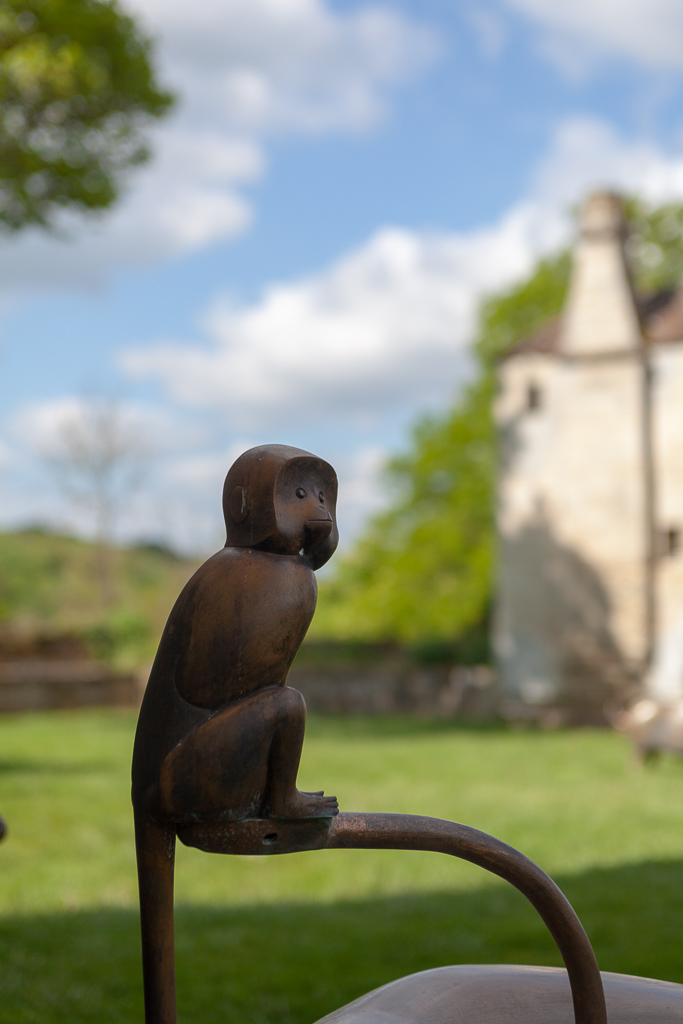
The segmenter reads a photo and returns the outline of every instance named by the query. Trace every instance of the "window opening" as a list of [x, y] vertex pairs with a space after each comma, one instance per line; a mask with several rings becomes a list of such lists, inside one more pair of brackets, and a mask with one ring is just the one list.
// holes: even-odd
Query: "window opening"
[[659, 541], [658, 546], [661, 557], [672, 557], [680, 553], [682, 537], [680, 528], [676, 527], [668, 527], [659, 531]]

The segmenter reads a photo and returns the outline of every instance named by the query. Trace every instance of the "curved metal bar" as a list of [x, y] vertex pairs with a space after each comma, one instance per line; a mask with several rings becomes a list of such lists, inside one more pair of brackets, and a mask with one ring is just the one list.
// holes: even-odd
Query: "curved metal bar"
[[255, 855], [272, 855], [320, 849], [391, 849], [440, 852], [467, 860], [497, 875], [517, 888], [535, 908], [552, 934], [567, 968], [574, 1006], [575, 1024], [606, 1024], [607, 1020], [602, 980], [593, 950], [577, 915], [557, 885], [532, 861], [511, 846], [475, 828], [445, 820], [421, 816], [383, 813], [342, 813], [333, 818], [305, 819], [259, 819], [194, 823], [176, 827], [178, 836], [184, 844], [210, 852]]
[[325, 848], [384, 849], [419, 850], [445, 853], [467, 860], [496, 874], [516, 887], [536, 909], [551, 933], [561, 953], [569, 976], [576, 1024], [607, 1024], [606, 1006], [601, 976], [591, 944], [574, 910], [557, 885], [533, 862], [515, 849], [487, 834], [467, 826], [445, 820], [413, 815], [373, 813], [344, 813], [332, 820]]

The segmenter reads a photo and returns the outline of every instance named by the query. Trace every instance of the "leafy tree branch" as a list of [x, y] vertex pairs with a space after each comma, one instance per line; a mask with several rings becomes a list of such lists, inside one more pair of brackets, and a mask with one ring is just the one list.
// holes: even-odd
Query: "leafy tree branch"
[[0, 229], [11, 233], [30, 225], [52, 226], [60, 210], [94, 211], [107, 208], [118, 198], [127, 170], [150, 156], [145, 136], [149, 121], [168, 112], [173, 98], [156, 84], [151, 59], [151, 44], [128, 15], [123, 14], [115, 0], [0, 0]]

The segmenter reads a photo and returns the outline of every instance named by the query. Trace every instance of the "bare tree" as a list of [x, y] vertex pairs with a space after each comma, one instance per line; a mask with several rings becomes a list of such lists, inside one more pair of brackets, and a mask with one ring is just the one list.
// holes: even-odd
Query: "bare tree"
[[62, 414], [44, 452], [55, 473], [59, 485], [65, 495], [91, 517], [95, 542], [97, 574], [102, 605], [110, 605], [115, 597], [111, 551], [118, 519], [124, 503], [139, 483], [146, 454], [146, 445], [139, 426], [133, 423], [119, 402], [109, 397], [98, 397], [84, 400]]

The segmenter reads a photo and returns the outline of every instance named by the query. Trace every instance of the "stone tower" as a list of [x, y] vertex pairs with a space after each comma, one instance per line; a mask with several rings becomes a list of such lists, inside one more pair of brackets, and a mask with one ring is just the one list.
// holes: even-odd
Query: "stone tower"
[[516, 346], [500, 363], [496, 417], [500, 439], [500, 472], [498, 494], [499, 574], [494, 640], [504, 691], [513, 702], [564, 709], [566, 718], [597, 718], [606, 699], [630, 693], [647, 679], [655, 680], [666, 651], [680, 650], [680, 668], [669, 668], [669, 685], [678, 672], [683, 697], [683, 560], [679, 555], [683, 510], [683, 296], [670, 292], [637, 300], [631, 283], [625, 249], [626, 229], [620, 198], [607, 192], [590, 196], [581, 214], [568, 298], [562, 316]]

